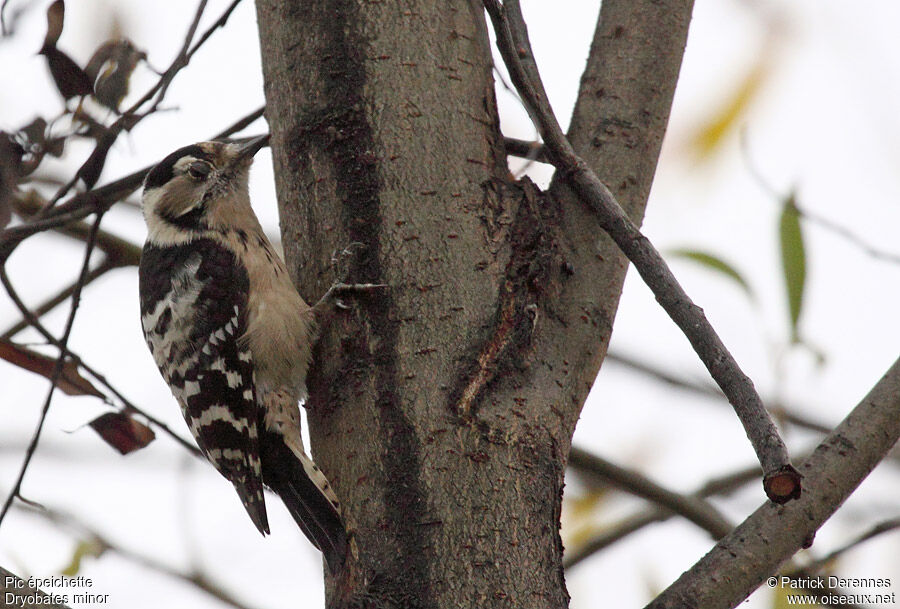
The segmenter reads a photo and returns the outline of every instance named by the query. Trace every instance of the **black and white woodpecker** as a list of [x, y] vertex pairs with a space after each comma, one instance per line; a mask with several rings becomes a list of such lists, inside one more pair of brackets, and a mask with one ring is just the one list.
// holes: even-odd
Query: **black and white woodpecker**
[[334, 309], [336, 293], [375, 286], [337, 284], [312, 308], [301, 298], [291, 282], [285, 266], [268, 241], [252, 209], [248, 191], [248, 175], [254, 154], [268, 143], [266, 135], [242, 145], [220, 142], [205, 142], [180, 148], [166, 157], [148, 173], [144, 183], [143, 212], [148, 229], [139, 270], [141, 319], [145, 340], [161, 372], [182, 409], [183, 415], [203, 454], [235, 488], [252, 521], [262, 534], [270, 533], [262, 486], [276, 491], [305, 535], [324, 555], [331, 571], [337, 569], [346, 554], [347, 538], [337, 497], [322, 472], [303, 451], [298, 402], [306, 398], [306, 376], [321, 317]]

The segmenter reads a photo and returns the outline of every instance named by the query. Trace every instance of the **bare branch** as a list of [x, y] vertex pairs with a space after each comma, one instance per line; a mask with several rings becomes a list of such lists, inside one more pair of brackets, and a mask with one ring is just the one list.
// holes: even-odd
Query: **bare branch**
[[[75, 292], [79, 284], [79, 279], [72, 284], [67, 286], [45, 301], [36, 307], [32, 312], [35, 317], [39, 318], [51, 311], [64, 302]], [[83, 280], [85, 286], [102, 276], [111, 269], [116, 267], [107, 258], [94, 268], [89, 271]], [[0, 339], [9, 339], [32, 325], [27, 319], [23, 318], [1, 334]]]
[[[656, 502], [656, 508], [632, 515], [613, 527], [606, 528], [603, 532], [565, 557], [564, 568], [572, 567], [601, 550], [648, 525], [666, 520], [675, 515], [683, 516], [696, 524], [718, 539], [727, 534], [733, 526], [727, 523], [727, 529], [704, 526], [706, 521], [693, 518], [682, 509], [685, 505], [690, 511], [696, 501], [702, 506], [707, 504], [703, 498], [713, 495], [733, 491], [738, 487], [759, 477], [757, 468], [752, 468], [710, 481], [692, 495], [684, 495], [660, 488], [645, 479], [580, 449], [574, 449], [569, 465], [589, 478], [596, 478], [612, 484], [628, 492]], [[813, 586], [802, 587], [803, 582], [812, 579], [821, 568], [846, 551], [875, 536], [900, 528], [900, 519], [893, 519], [881, 523], [860, 537], [809, 565], [794, 568], [788, 573], [806, 593], [817, 598], [822, 606], [833, 607], [826, 601], [837, 596], [847, 596], [843, 590], [830, 586], [820, 588]], [[842, 604], [843, 608], [857, 605]], [[668, 499], [674, 495], [674, 502]]]
[[55, 524], [74, 531], [81, 536], [86, 537], [97, 546], [102, 553], [108, 551], [120, 556], [124, 559], [141, 567], [190, 584], [223, 603], [236, 609], [251, 609], [250, 605], [245, 604], [226, 591], [207, 574], [199, 570], [183, 571], [161, 562], [154, 558], [126, 548], [113, 541], [95, 528], [73, 515], [57, 509], [51, 509], [44, 506], [38, 508], [20, 508], [26, 513], [39, 516]]
[[[42, 218], [0, 231], [0, 264], [4, 264], [8, 257], [23, 240], [35, 234], [61, 227], [82, 219], [94, 213], [102, 213], [138, 189], [152, 166], [148, 166], [100, 187], [76, 194], [63, 203], [44, 213]], [[241, 130], [264, 114], [265, 107], [260, 107], [236, 122], [212, 138], [216, 139], [227, 137]]]
[[[0, 526], [15, 498], [19, 495], [26, 471], [36, 450], [47, 414], [68, 354], [67, 344], [74, 324], [74, 320], [80, 303], [80, 296], [89, 272], [90, 260], [103, 214], [97, 214], [90, 237], [85, 248], [84, 259], [79, 280], [72, 295], [70, 312], [60, 342], [58, 356], [51, 379], [51, 383], [34, 434], [27, 450], [16, 481], [0, 512]], [[3, 267], [2, 272], [3, 282], [9, 290], [9, 281]]]
[[514, 156], [531, 161], [535, 161], [543, 163], [549, 163], [546, 153], [543, 146], [540, 142], [529, 141], [508, 137], [504, 137], [504, 145], [507, 155]]
[[[615, 525], [608, 527], [601, 533], [564, 557], [564, 568], [573, 567], [598, 552], [648, 525], [664, 521], [681, 513], [658, 505], [647, 510], [643, 510], [625, 518]], [[727, 494], [748, 483], [760, 479], [759, 470], [755, 466], [711, 480], [690, 495], [677, 495], [690, 501], [694, 500], [701, 501], [710, 496]], [[592, 460], [575, 459], [568, 464], [571, 468], [590, 477], [596, 476], [610, 481], [613, 474], [604, 465], [596, 469], [602, 463]], [[721, 532], [721, 528], [712, 530], [701, 526], [717, 538], [725, 534], [715, 535], [715, 532]], [[670, 507], [676, 507], [679, 502], [670, 502]], [[630, 490], [623, 484], [619, 488]], [[734, 527], [728, 526], [728, 532]]]
[[[89, 284], [110, 270], [126, 266], [136, 266], [140, 261], [141, 247], [104, 230], [99, 230], [96, 236], [96, 247], [107, 255], [100, 264], [89, 272], [85, 285]], [[75, 288], [74, 282], [36, 307], [33, 312], [36, 317], [41, 317], [66, 300], [73, 292]], [[54, 229], [62, 234], [85, 242], [91, 234], [91, 225], [85, 222], [79, 222]], [[37, 202], [16, 199], [15, 212], [24, 218], [38, 212], [40, 206]], [[28, 318], [23, 315], [22, 319], [1, 334], [0, 339], [9, 339], [31, 325]]]
[[[857, 234], [838, 223], [813, 213], [794, 202], [794, 206], [798, 214], [803, 218], [829, 231], [853, 245], [872, 258], [895, 264], [900, 264], [900, 254], [889, 252], [873, 246]], [[783, 202], [792, 195], [778, 192], [763, 175], [752, 158], [746, 134], [742, 132], [741, 143], [742, 156], [750, 174], [761, 188], [769, 194], [774, 200]]]
[[714, 506], [702, 498], [672, 491], [656, 483], [639, 473], [622, 467], [600, 457], [578, 448], [573, 448], [569, 456], [570, 464], [582, 471], [586, 471], [597, 477], [601, 477], [617, 487], [633, 495], [643, 498], [687, 519], [708, 532], [717, 540], [732, 530], [733, 526]]
[[[171, 83], [179, 72], [188, 65], [193, 55], [197, 52], [216, 30], [224, 26], [233, 11], [241, 0], [234, 0], [218, 19], [209, 27], [195, 44], [191, 45], [206, 7], [208, 0], [201, 0], [186, 34], [182, 47], [170, 66], [161, 76], [157, 83], [97, 137], [97, 143], [93, 152], [77, 171], [71, 180], [62, 186], [37, 216], [37, 220], [42, 219], [75, 185], [80, 178], [91, 189], [99, 176], [104, 165], [109, 150], [123, 131], [130, 131], [142, 120], [157, 111], [165, 96]], [[139, 113], [140, 107], [153, 99], [149, 108]], [[0, 261], [9, 255], [0, 249]]]
[[506, 0], [501, 7], [496, 0], [485, 0], [484, 5], [492, 20], [497, 37], [498, 47], [515, 85], [541, 134], [553, 163], [575, 193], [598, 214], [601, 225], [635, 266], [662, 306], [687, 337], [714, 379], [726, 395], [739, 417], [762, 465], [766, 492], [771, 500], [781, 503], [797, 498], [800, 493], [800, 477], [790, 463], [788, 452], [753, 385], [724, 346], [700, 308], [693, 303], [675, 279], [662, 257], [624, 212], [614, 197], [585, 161], [577, 155], [561, 129], [553, 113], [540, 79], [527, 36], [527, 31], [517, 0]]
[[804, 571], [815, 573], [848, 551], [858, 546], [863, 543], [883, 534], [897, 531], [900, 527], [900, 518], [894, 518], [880, 522], [861, 535], [849, 542], [833, 550], [806, 567]]
[[[653, 609], [674, 609], [690, 605], [713, 609], [737, 606], [767, 577], [799, 549], [811, 545], [815, 533], [881, 460], [900, 437], [900, 360], [899, 358], [868, 394], [799, 467], [807, 482], [804, 494], [798, 501], [780, 507], [766, 502], [731, 533], [717, 543], [712, 550], [649, 605]], [[725, 570], [729, 571], [729, 578], [718, 577]], [[732, 568], [736, 563], [744, 566], [739, 571]]]
[[[154, 426], [168, 435], [194, 455], [201, 456], [200, 451], [197, 447], [180, 436], [163, 422], [138, 407], [129, 400], [108, 381], [105, 376], [85, 362], [78, 354], [66, 348], [69, 358], [93, 377], [116, 397], [126, 409], [143, 417]], [[13, 302], [30, 326], [40, 333], [48, 343], [62, 350], [62, 343], [51, 334], [28, 308], [21, 299], [9, 279], [4, 267], [0, 265], [0, 281]]]
[[[607, 352], [606, 360], [647, 375], [658, 381], [701, 396], [723, 399], [728, 399], [717, 386], [681, 377], [648, 363], [640, 361], [630, 356], [615, 352]], [[797, 413], [796, 408], [774, 402], [767, 410], [779, 420], [792, 425], [823, 434], [830, 433], [833, 427]]]

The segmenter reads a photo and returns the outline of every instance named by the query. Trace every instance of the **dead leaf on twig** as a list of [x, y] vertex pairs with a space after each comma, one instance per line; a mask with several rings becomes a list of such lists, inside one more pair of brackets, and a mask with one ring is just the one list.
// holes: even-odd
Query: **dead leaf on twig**
[[[48, 379], [52, 379], [57, 360], [7, 340], [0, 340], [0, 358], [28, 371], [41, 375]], [[77, 362], [68, 359], [63, 366], [57, 382], [57, 387], [67, 395], [78, 396], [83, 396], [87, 395], [105, 399], [105, 395], [79, 373]]]
[[102, 415], [93, 420], [89, 424], [103, 439], [108, 444], [124, 455], [146, 446], [155, 439], [155, 434], [152, 429], [136, 420], [127, 413], [117, 412], [111, 412]]

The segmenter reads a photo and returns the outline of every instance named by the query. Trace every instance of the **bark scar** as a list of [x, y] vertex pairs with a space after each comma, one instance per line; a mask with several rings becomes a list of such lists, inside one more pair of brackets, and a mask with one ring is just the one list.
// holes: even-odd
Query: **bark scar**
[[496, 197], [518, 197], [518, 207], [508, 231], [503, 230], [510, 256], [498, 293], [498, 305], [487, 332], [480, 333], [481, 343], [477, 348], [477, 353], [464, 368], [457, 388], [450, 393], [450, 403], [456, 414], [466, 419], [473, 416], [492, 383], [497, 380], [501, 373], [512, 368], [527, 369], [526, 359], [533, 335], [537, 328], [540, 310], [548, 294], [554, 293], [563, 264], [555, 264], [559, 255], [543, 202], [544, 195], [528, 178], [514, 184], [491, 182], [488, 186]]

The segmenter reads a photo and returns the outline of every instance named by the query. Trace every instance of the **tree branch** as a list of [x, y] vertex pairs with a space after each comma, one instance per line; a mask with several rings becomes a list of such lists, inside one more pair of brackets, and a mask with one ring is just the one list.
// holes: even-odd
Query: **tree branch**
[[900, 528], [900, 518], [892, 518], [878, 523], [867, 531], [851, 541], [829, 552], [806, 567], [803, 571], [815, 573], [825, 567], [843, 554], [863, 543], [883, 534], [896, 531]]
[[640, 497], [685, 518], [711, 534], [714, 539], [721, 538], [733, 529], [733, 525], [714, 506], [701, 497], [675, 492], [664, 487], [635, 471], [624, 468], [598, 456], [574, 447], [568, 456], [571, 465], [608, 481], [615, 486], [635, 496]]
[[[573, 567], [598, 552], [648, 525], [667, 520], [682, 513], [657, 505], [625, 518], [615, 525], [610, 527], [575, 550], [566, 554], [564, 561], [564, 568]], [[753, 467], [711, 480], [690, 495], [678, 495], [689, 500], [702, 500], [710, 496], [727, 494], [746, 484], [759, 478], [759, 469]], [[627, 479], [612, 481], [615, 474], [614, 470], [609, 470], [602, 461], [576, 459], [569, 465], [575, 470], [590, 477], [598, 477], [612, 482], [627, 492], [631, 490], [625, 483]], [[730, 526], [722, 533], [723, 528], [710, 529], [699, 525], [718, 539], [734, 527]], [[680, 502], [671, 502], [670, 507], [677, 508]], [[721, 531], [720, 535], [714, 534]]]
[[[51, 311], [70, 297], [78, 286], [80, 282], [76, 279], [74, 283], [65, 287], [36, 307], [32, 313], [37, 318], [41, 317]], [[84, 285], [87, 285], [102, 276], [107, 272], [116, 267], [111, 262], [109, 258], [105, 258], [99, 265], [89, 271], [85, 278]], [[23, 318], [1, 334], [0, 335], [0, 340], [9, 339], [30, 326], [29, 320]]]
[[[612, 362], [648, 376], [659, 382], [664, 383], [676, 388], [702, 396], [720, 399], [728, 399], [717, 386], [681, 377], [648, 363], [640, 361], [630, 356], [615, 352], [608, 352], [606, 360]], [[775, 403], [767, 409], [780, 421], [822, 434], [830, 433], [833, 427], [797, 413], [795, 408], [779, 403]]]
[[583, 159], [577, 155], [561, 129], [553, 113], [540, 79], [527, 36], [527, 31], [517, 0], [506, 0], [502, 6], [495, 0], [485, 0], [484, 4], [494, 25], [498, 47], [513, 81], [541, 134], [553, 163], [575, 193], [597, 213], [601, 225], [635, 266], [662, 306], [686, 336], [714, 379], [728, 398], [744, 427], [763, 468], [765, 490], [771, 500], [782, 504], [800, 495], [800, 477], [790, 463], [788, 452], [753, 385], [724, 346], [700, 308], [693, 303], [675, 279], [662, 257], [621, 208], [615, 198]]
[[[863, 238], [839, 223], [809, 211], [795, 201], [794, 206], [799, 216], [843, 239], [860, 250], [867, 255], [875, 259], [894, 264], [900, 264], [900, 254], [880, 249], [870, 244]], [[793, 193], [781, 193], [765, 178], [752, 157], [746, 135], [742, 133], [741, 142], [741, 151], [746, 165], [750, 174], [761, 188], [769, 194], [776, 201], [784, 203]]]
[[[655, 508], [637, 513], [606, 529], [602, 533], [565, 556], [564, 569], [572, 567], [612, 544], [650, 524], [663, 521], [673, 516], [684, 517], [709, 533], [717, 540], [725, 536], [734, 526], [721, 518], [722, 527], [717, 518], [707, 519], [707, 506], [717, 515], [718, 511], [704, 499], [708, 496], [730, 492], [747, 482], [758, 479], [758, 470], [753, 468], [710, 481], [693, 494], [685, 495], [663, 488], [641, 476], [580, 449], [575, 449], [569, 465], [586, 476], [617, 487], [624, 491], [657, 503]], [[851, 542], [831, 552], [809, 565], [792, 567], [787, 575], [796, 581], [795, 585], [827, 607], [858, 607], [848, 603], [837, 605], [827, 602], [831, 598], [848, 596], [846, 591], [830, 585], [820, 587], [809, 585], [803, 587], [803, 582], [815, 578], [823, 567], [848, 550], [878, 535], [900, 528], [900, 518], [882, 522]]]
[[188, 571], [182, 571], [170, 565], [165, 564], [154, 558], [126, 548], [113, 541], [95, 528], [71, 514], [42, 506], [38, 508], [31, 507], [22, 508], [23, 512], [42, 517], [57, 525], [72, 529], [98, 546], [98, 553], [109, 551], [138, 566], [190, 584], [226, 605], [239, 609], [250, 609], [250, 605], [245, 604], [229, 593], [204, 572], [196, 568]]
[[[62, 227], [95, 213], [104, 213], [117, 202], [126, 197], [140, 187], [144, 178], [153, 166], [150, 165], [98, 188], [94, 188], [82, 193], [75, 194], [65, 202], [44, 213], [44, 217], [0, 231], [0, 264], [4, 264], [19, 243], [32, 235]], [[250, 113], [216, 135], [211, 139], [218, 139], [227, 137], [241, 130], [264, 114], [264, 105]]]
[[[19, 495], [26, 471], [36, 450], [47, 414], [68, 353], [67, 345], [74, 324], [74, 320], [80, 303], [81, 292], [89, 272], [91, 255], [93, 251], [103, 214], [98, 214], [95, 221], [85, 249], [84, 259], [79, 279], [72, 294], [70, 312], [60, 341], [59, 354], [51, 378], [51, 383], [34, 434], [27, 450], [16, 481], [0, 512], [0, 526], [15, 498]], [[8, 288], [8, 278], [3, 267], [3, 279]]]
[[[672, 609], [693, 606], [713, 609], [737, 606], [767, 577], [798, 550], [811, 544], [815, 533], [881, 460], [900, 437], [900, 358], [869, 393], [799, 467], [806, 480], [806, 491], [798, 501], [782, 506], [765, 503], [650, 604], [647, 609]], [[734, 564], [742, 564], [742, 569], [733, 569]], [[726, 571], [730, 577], [720, 577]]]
[[[198, 448], [180, 436], [164, 423], [135, 405], [112, 385], [105, 376], [85, 362], [78, 354], [66, 348], [68, 355], [77, 365], [85, 370], [115, 396], [122, 404], [124, 408], [145, 418], [150, 423], [168, 435], [194, 455], [199, 457], [201, 454]], [[63, 344], [49, 332], [35, 315], [23, 302], [9, 279], [4, 267], [0, 265], [0, 282], [4, 287], [14, 304], [19, 310], [27, 324], [34, 329], [50, 344], [63, 351]]]

